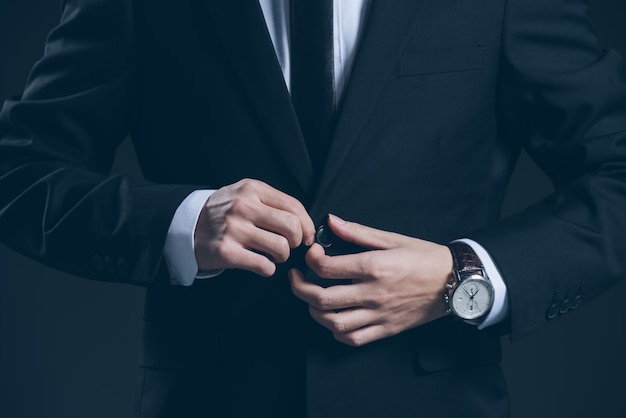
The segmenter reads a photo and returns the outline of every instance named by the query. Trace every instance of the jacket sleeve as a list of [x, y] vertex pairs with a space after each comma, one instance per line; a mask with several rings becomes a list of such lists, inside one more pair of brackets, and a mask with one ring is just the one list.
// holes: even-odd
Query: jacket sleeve
[[87, 278], [141, 284], [153, 283], [162, 264], [162, 251], [169, 223], [178, 205], [194, 188], [190, 186], [159, 185], [134, 178], [108, 175], [117, 147], [129, 132], [132, 121], [133, 81], [135, 66], [132, 2], [125, 0], [68, 0], [63, 3], [62, 22], [49, 34], [43, 58], [34, 66], [22, 96], [6, 101], [0, 114], [0, 240], [9, 247], [54, 268]]
[[502, 45], [502, 113], [508, 121], [511, 140], [519, 141], [538, 165], [552, 180], [555, 190], [553, 194], [518, 214], [469, 236], [485, 247], [495, 260], [507, 285], [510, 303], [510, 330], [514, 341], [555, 318], [579, 307], [626, 276], [626, 244], [623, 237], [626, 230], [626, 89], [619, 75], [622, 60], [613, 52], [599, 49], [588, 18], [586, 1], [580, 0], [509, 0], [504, 23]]

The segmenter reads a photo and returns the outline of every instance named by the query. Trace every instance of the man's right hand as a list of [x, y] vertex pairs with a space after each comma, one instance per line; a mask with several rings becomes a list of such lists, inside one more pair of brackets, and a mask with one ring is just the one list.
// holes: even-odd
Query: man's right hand
[[296, 199], [258, 180], [245, 179], [236, 183], [222, 188], [213, 193], [205, 203], [198, 220], [194, 237], [195, 253], [199, 270], [239, 269], [248, 270], [268, 278], [276, 272], [276, 264], [286, 262], [292, 249], [304, 244], [310, 246], [314, 243], [315, 228], [312, 220], [301, 203]]

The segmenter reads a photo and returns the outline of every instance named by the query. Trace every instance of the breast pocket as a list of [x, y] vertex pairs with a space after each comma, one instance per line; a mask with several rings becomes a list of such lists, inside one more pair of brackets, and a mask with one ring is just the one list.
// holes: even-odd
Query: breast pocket
[[485, 65], [485, 59], [487, 47], [483, 46], [464, 46], [460, 47], [455, 47], [424, 49], [406, 52], [401, 58], [397, 67], [397, 73], [399, 77], [419, 76], [433, 74], [441, 74], [482, 70]]

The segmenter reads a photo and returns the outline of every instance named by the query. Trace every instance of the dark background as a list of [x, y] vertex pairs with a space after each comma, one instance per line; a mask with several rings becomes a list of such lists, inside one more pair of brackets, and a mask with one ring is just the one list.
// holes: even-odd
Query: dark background
[[[132, 416], [137, 354], [143, 305], [143, 290], [134, 286], [93, 282], [53, 271], [26, 259], [0, 245], [0, 418], [127, 418]], [[596, 417], [625, 417], [623, 398], [626, 387], [626, 313], [623, 295], [626, 290], [626, 283], [622, 283], [613, 290], [514, 345], [503, 339], [505, 355], [504, 368], [510, 388], [513, 418]], [[0, 0], [0, 101], [20, 92], [31, 66], [41, 55], [46, 34], [59, 18], [59, 0]], [[603, 45], [611, 46], [626, 56], [626, 2], [622, 0], [591, 0], [590, 13]], [[515, 174], [505, 205], [504, 214], [516, 212], [551, 191], [551, 185], [523, 155]], [[119, 153], [115, 170], [119, 172], [138, 173], [131, 147], [126, 143]], [[532, 275], [532, 260], [528, 260], [528, 273]], [[451, 387], [451, 402], [455, 392]]]

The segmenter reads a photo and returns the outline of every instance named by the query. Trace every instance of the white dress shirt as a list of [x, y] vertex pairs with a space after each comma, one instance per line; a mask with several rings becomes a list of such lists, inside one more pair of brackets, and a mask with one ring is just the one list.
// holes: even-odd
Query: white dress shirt
[[[204, 204], [214, 190], [199, 190], [190, 194], [181, 204], [174, 215], [165, 244], [164, 253], [169, 270], [172, 284], [190, 286], [195, 279], [215, 277], [222, 271], [199, 272], [194, 250], [194, 233], [197, 221]], [[334, 65], [335, 87], [337, 100], [341, 100], [342, 95], [351, 70], [358, 43], [361, 36], [365, 20], [371, 0], [334, 0]], [[289, 0], [259, 0], [267, 26], [284, 78], [287, 88], [290, 88], [291, 73], [290, 64], [290, 55]], [[506, 287], [496, 266], [486, 250], [474, 241], [462, 239], [472, 247], [481, 260], [494, 287], [494, 305], [485, 319], [479, 326], [480, 329], [496, 324], [504, 319], [508, 311], [508, 301]]]

